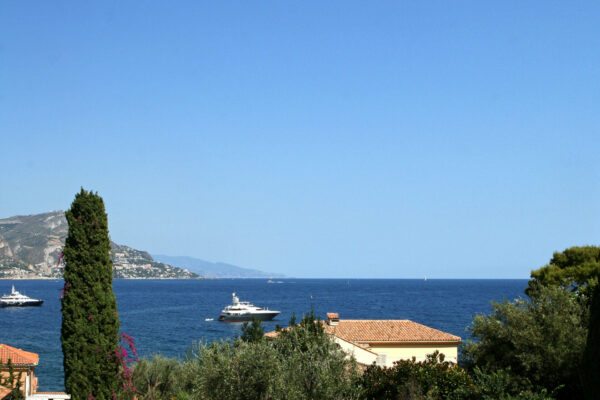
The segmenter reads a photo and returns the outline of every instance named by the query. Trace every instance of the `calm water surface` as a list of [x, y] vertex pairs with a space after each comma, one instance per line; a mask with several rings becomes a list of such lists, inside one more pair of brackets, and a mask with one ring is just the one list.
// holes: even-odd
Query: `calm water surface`
[[[232, 292], [236, 292], [241, 300], [282, 311], [274, 321], [264, 323], [266, 331], [274, 329], [276, 324], [286, 325], [293, 313], [300, 317], [313, 307], [317, 315], [324, 318], [326, 312], [338, 312], [341, 319], [408, 319], [466, 338], [465, 330], [476, 313], [490, 313], [490, 301], [512, 300], [522, 295], [528, 280], [335, 280], [283, 279], [281, 284], [267, 283], [267, 280], [237, 279], [227, 280], [114, 280], [114, 289], [117, 299], [122, 331], [134, 337], [140, 356], [149, 356], [156, 353], [181, 358], [192, 342], [230, 338], [240, 333], [240, 324], [221, 323], [216, 320], [223, 306], [230, 304]], [[61, 315], [59, 298], [62, 281], [0, 281], [0, 294], [10, 292], [10, 286], [14, 283], [17, 290], [31, 297], [45, 299], [43, 307], [21, 308], [0, 308], [0, 342], [40, 354], [40, 361], [36, 371], [42, 392], [64, 390], [60, 338]], [[215, 321], [204, 321], [213, 317]]]

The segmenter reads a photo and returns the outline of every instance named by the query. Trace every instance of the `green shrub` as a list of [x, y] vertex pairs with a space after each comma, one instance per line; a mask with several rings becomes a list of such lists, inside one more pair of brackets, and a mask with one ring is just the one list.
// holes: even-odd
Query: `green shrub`
[[180, 380], [182, 363], [174, 359], [167, 358], [163, 356], [154, 356], [151, 360], [145, 359], [140, 360], [135, 366], [133, 376], [133, 381], [137, 394], [138, 400], [152, 400], [173, 399], [180, 395]]
[[247, 342], [258, 342], [264, 340], [264, 329], [261, 324], [260, 320], [256, 318], [253, 318], [252, 323], [244, 322], [242, 328], [242, 334], [240, 337], [241, 340]]
[[464, 369], [455, 364], [444, 361], [443, 354], [436, 352], [429, 355], [425, 361], [419, 362], [412, 360], [403, 360], [395, 362], [393, 367], [388, 368], [372, 365], [367, 368], [360, 380], [361, 394], [362, 399], [423, 399], [456, 400], [473, 398], [474, 386], [472, 379]]
[[345, 352], [340, 348], [324, 330], [322, 322], [314, 317], [314, 312], [310, 311], [301, 321], [298, 325], [293, 324], [294, 317], [288, 329], [280, 330], [278, 338], [272, 341], [272, 345], [278, 352], [282, 365], [282, 376], [287, 388], [280, 398], [299, 399], [352, 399], [358, 397], [358, 390], [355, 383], [358, 377], [357, 365], [354, 359], [349, 358]]
[[214, 342], [208, 345], [202, 344], [194, 345], [183, 366], [182, 377], [184, 384], [183, 390], [193, 399], [226, 399], [237, 400], [266, 399], [272, 398], [281, 384], [280, 379], [280, 365], [278, 356], [274, 348], [267, 343], [262, 342], [252, 343], [242, 341], [232, 342], [225, 341], [221, 342]]

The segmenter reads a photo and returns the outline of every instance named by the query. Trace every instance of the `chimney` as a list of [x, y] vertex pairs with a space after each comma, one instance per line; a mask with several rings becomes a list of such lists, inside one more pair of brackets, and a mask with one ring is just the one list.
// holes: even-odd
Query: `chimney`
[[339, 317], [338, 313], [327, 313], [327, 324], [330, 326], [337, 326], [339, 323]]

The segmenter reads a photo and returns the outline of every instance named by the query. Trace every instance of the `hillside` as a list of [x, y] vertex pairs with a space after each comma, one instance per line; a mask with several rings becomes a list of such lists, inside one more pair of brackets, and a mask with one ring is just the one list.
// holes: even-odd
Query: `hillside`
[[202, 276], [222, 278], [280, 278], [284, 275], [265, 272], [253, 269], [244, 268], [229, 264], [220, 262], [215, 263], [196, 258], [184, 256], [152, 255], [156, 260], [176, 266], [187, 269]]
[[[58, 263], [60, 254], [68, 232], [68, 225], [63, 211], [56, 211], [47, 213], [24, 216], [16, 216], [0, 220], [0, 279], [14, 279], [59, 278], [63, 275]], [[150, 278], [173, 279], [198, 278], [198, 274], [160, 262], [155, 261], [149, 253], [111, 242], [111, 257], [113, 261], [115, 278]]]

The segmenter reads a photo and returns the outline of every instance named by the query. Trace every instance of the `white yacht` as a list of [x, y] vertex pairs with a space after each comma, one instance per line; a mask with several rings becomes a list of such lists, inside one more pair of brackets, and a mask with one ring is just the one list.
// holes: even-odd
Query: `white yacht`
[[3, 295], [0, 299], [0, 307], [13, 307], [36, 306], [40, 306], [45, 301], [37, 299], [33, 299], [16, 291], [13, 284], [11, 293]]
[[262, 308], [245, 301], [240, 302], [238, 297], [233, 292], [233, 304], [225, 307], [221, 312], [219, 317], [219, 321], [230, 322], [251, 321], [256, 318], [262, 321], [267, 321], [271, 320], [281, 312], [267, 309], [269, 308]]

